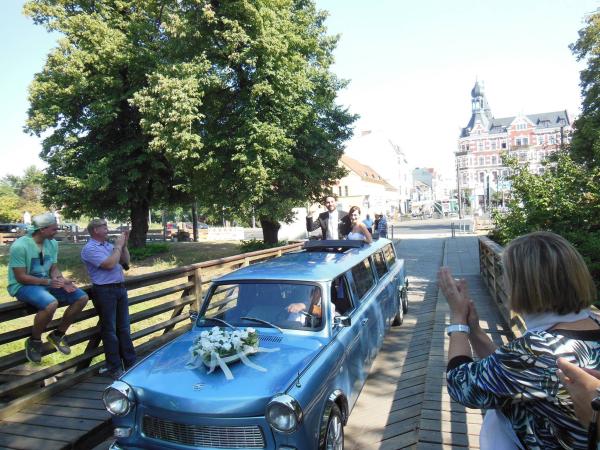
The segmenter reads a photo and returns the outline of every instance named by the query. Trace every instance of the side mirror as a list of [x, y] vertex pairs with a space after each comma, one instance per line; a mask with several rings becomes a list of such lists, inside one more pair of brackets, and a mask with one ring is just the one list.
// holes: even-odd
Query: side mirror
[[348, 316], [335, 316], [334, 319], [334, 327], [347, 327], [351, 326], [351, 318]]

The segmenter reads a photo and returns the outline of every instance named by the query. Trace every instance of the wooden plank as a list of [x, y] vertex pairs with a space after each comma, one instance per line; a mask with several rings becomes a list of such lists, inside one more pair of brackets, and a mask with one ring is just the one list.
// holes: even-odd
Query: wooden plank
[[4, 422], [28, 424], [29, 425], [35, 425], [68, 429], [85, 431], [93, 428], [102, 423], [102, 421], [89, 419], [49, 416], [27, 413], [17, 413], [3, 420]]
[[50, 416], [66, 417], [99, 420], [108, 420], [111, 416], [106, 409], [102, 410], [86, 408], [76, 408], [72, 407], [68, 408], [58, 408], [52, 405], [36, 404], [20, 410], [24, 413], [39, 414]]
[[0, 433], [25, 436], [36, 438], [53, 440], [56, 441], [71, 442], [80, 438], [82, 434], [81, 430], [64, 429], [60, 428], [43, 426], [31, 425], [16, 423], [0, 422]]
[[80, 389], [76, 388], [66, 389], [60, 394], [65, 397], [81, 399], [102, 399], [102, 392], [85, 390]]
[[105, 410], [105, 408], [101, 398], [92, 399], [68, 397], [64, 395], [56, 395], [51, 397], [40, 402], [40, 404], [47, 405], [65, 407], [84, 408], [100, 410]]
[[43, 439], [39, 439], [31, 437], [13, 435], [11, 434], [0, 433], [0, 446], [4, 446], [6, 448], [18, 450], [31, 450], [35, 449], [52, 450], [60, 450], [65, 446], [65, 442]]

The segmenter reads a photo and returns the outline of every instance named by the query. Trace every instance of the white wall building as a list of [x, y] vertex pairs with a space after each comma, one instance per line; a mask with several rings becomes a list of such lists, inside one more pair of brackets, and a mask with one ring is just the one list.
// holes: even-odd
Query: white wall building
[[407, 212], [409, 207], [412, 184], [411, 171], [408, 166], [408, 162], [406, 156], [399, 146], [392, 141], [382, 131], [372, 131], [364, 131], [350, 141], [345, 150], [345, 154], [353, 159], [369, 166], [380, 175], [391, 185], [396, 189], [395, 196], [392, 201], [395, 202], [394, 212], [399, 211], [403, 213]]

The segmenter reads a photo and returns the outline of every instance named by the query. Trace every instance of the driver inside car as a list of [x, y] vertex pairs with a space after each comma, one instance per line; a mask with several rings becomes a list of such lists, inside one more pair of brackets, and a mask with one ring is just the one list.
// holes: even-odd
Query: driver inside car
[[[320, 288], [314, 287], [311, 292], [310, 297], [310, 301], [304, 302], [295, 302], [288, 305], [287, 312], [289, 313], [288, 320], [301, 323], [303, 326], [314, 327], [319, 324], [322, 317], [322, 311], [321, 307], [322, 301]], [[331, 304], [331, 309], [332, 315], [336, 315], [335, 305]], [[316, 319], [315, 322], [311, 323], [311, 316]]]

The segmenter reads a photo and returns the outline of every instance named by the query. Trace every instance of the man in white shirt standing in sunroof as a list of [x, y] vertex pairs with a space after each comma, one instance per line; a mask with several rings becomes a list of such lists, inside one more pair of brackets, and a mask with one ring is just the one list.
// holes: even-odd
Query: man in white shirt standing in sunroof
[[308, 232], [321, 228], [322, 234], [322, 239], [335, 240], [342, 239], [351, 231], [351, 224], [347, 212], [338, 210], [336, 200], [333, 195], [328, 195], [324, 200], [324, 204], [327, 211], [320, 213], [317, 219], [313, 220], [311, 216], [306, 217], [306, 227]]

